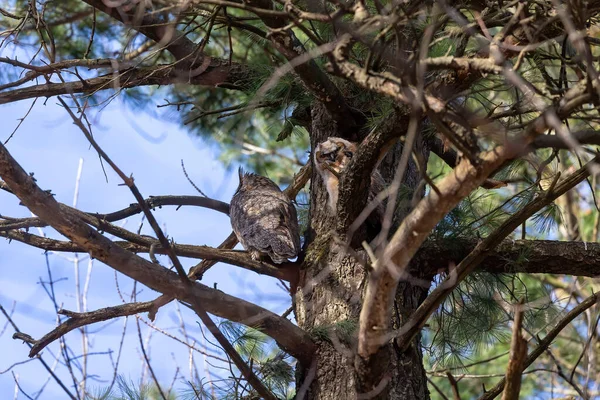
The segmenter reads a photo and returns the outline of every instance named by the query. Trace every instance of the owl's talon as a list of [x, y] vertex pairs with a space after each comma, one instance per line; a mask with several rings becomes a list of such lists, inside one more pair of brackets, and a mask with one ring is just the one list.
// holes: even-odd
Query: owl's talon
[[250, 251], [250, 255], [252, 260], [256, 261], [260, 261], [261, 260], [261, 256], [259, 251], [253, 250], [254, 251]]

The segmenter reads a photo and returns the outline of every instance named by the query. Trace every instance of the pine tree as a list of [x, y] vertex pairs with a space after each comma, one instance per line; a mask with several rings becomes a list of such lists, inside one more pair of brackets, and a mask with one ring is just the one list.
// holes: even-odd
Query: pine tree
[[[220, 249], [174, 244], [152, 222], [152, 208], [183, 201], [136, 198], [157, 237], [148, 238], [115, 226], [120, 217], [110, 213], [100, 218], [56, 204], [14, 160], [5, 145], [0, 145], [0, 188], [17, 198], [40, 218], [18, 220], [0, 215], [0, 236], [44, 249], [85, 252], [162, 295], [166, 303], [174, 299], [192, 308], [230, 361], [233, 375], [220, 384], [217, 394], [206, 391], [206, 381], [190, 382], [182, 398], [292, 398], [325, 399], [359, 398], [392, 399], [496, 398], [506, 386], [505, 398], [563, 394], [591, 398], [598, 395], [598, 331], [597, 286], [600, 214], [596, 197], [598, 131], [598, 2], [369, 1], [343, 2], [226, 1], [222, 0], [121, 2], [95, 0], [37, 1], [14, 0], [0, 8], [0, 49], [35, 50], [30, 60], [0, 56], [0, 104], [32, 99], [57, 98], [110, 168], [118, 170], [87, 130], [93, 111], [119, 95], [130, 108], [180, 123], [219, 152], [224, 163], [242, 162], [248, 169], [271, 177], [296, 199], [303, 232], [303, 250], [297, 261], [283, 268], [229, 250], [238, 242], [230, 237]], [[178, 256], [204, 260], [188, 276], [198, 281], [214, 261], [221, 261], [289, 282], [295, 322], [202, 284], [190, 284]], [[327, 209], [327, 190], [311, 162], [312, 149], [331, 136], [361, 143], [340, 178], [336, 214]], [[369, 181], [376, 168], [387, 182], [377, 201], [386, 200], [386, 217], [375, 236], [359, 222], [368, 203]], [[101, 392], [94, 398], [147, 398], [155, 388], [130, 384], [122, 377], [115, 392]], [[28, 227], [49, 225], [68, 238], [67, 244], [29, 234]], [[168, 253], [177, 274], [134, 254]], [[114, 317], [158, 310], [156, 302], [141, 307], [114, 306]], [[192, 204], [225, 212], [228, 206], [199, 196]], [[526, 355], [511, 340], [521, 336], [527, 340]], [[34, 346], [33, 356], [46, 345], [19, 335]], [[114, 235], [127, 243], [116, 246], [105, 234]], [[123, 174], [124, 183], [136, 194], [136, 185]], [[224, 319], [218, 327], [213, 316]]]

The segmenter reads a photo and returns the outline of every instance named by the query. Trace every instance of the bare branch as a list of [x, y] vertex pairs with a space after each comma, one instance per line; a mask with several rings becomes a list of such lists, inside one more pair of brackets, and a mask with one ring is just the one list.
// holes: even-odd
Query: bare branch
[[[222, 249], [217, 249], [206, 246], [174, 244], [172, 246], [176, 254], [183, 257], [198, 258], [219, 262], [223, 262], [265, 275], [288, 281], [292, 280], [294, 276], [294, 268], [283, 268], [272, 265], [265, 262], [252, 260], [245, 251], [241, 251]], [[71, 242], [51, 239], [21, 231], [15, 230], [4, 232], [0, 231], [0, 236], [13, 240], [48, 251], [67, 252], [81, 252], [86, 253], [89, 251], [84, 247]], [[166, 252], [155, 239], [143, 238], [150, 243], [142, 244], [138, 244], [127, 241], [116, 241], [111, 243], [133, 253], [149, 253], [153, 244], [154, 246], [153, 250], [155, 254], [166, 254]]]
[[229, 66], [226, 60], [212, 59], [202, 74], [188, 78], [183, 76], [174, 65], [162, 65], [151, 67], [144, 67], [120, 69], [118, 65], [114, 66], [115, 72], [88, 79], [61, 83], [46, 83], [8, 91], [0, 92], [0, 104], [4, 104], [32, 98], [49, 97], [67, 94], [82, 94], [92, 95], [101, 90], [118, 89], [118, 90], [142, 86], [155, 85], [161, 86], [182, 83], [193, 85], [216, 87], [216, 86], [239, 90], [244, 88], [239, 86], [239, 82], [244, 82], [250, 77], [250, 71], [244, 65], [233, 63]]
[[314, 344], [306, 333], [286, 319], [253, 304], [199, 284], [184, 284], [175, 273], [143, 259], [130, 252], [119, 247], [93, 229], [67, 210], [62, 209], [53, 197], [39, 188], [35, 182], [12, 157], [3, 145], [0, 145], [0, 175], [8, 186], [28, 208], [75, 244], [87, 250], [91, 256], [96, 258], [133, 279], [157, 291], [187, 302], [199, 301], [207, 311], [224, 318], [257, 328], [275, 339], [282, 349], [295, 357], [304, 364], [309, 365], [314, 349]]
[[[197, 206], [212, 209], [228, 215], [229, 209], [229, 204], [217, 200], [199, 196], [151, 196], [144, 201], [149, 209], [169, 205], [181, 207], [182, 206]], [[128, 207], [117, 211], [105, 214], [79, 211], [63, 204], [59, 206], [69, 208], [74, 212], [80, 213], [81, 217], [88, 223], [102, 230], [108, 231], [120, 237], [118, 232], [121, 228], [106, 223], [118, 221], [140, 213], [142, 212], [142, 208], [137, 202]], [[39, 218], [34, 217], [28, 218], [6, 218], [2, 220], [3, 216], [0, 216], [0, 231], [32, 227], [44, 227], [48, 225]]]
[[69, 318], [60, 324], [50, 332], [34, 342], [28, 357], [34, 357], [41, 351], [51, 343], [69, 332], [82, 326], [104, 321], [115, 318], [132, 315], [149, 311], [152, 305], [151, 301], [147, 302], [131, 303], [122, 305], [104, 308], [89, 312], [79, 313], [63, 309], [59, 310], [59, 314], [67, 316]]
[[247, 365], [239, 354], [227, 339], [221, 332], [198, 302], [194, 302], [192, 307], [201, 320], [235, 364], [242, 374], [250, 384], [258, 393], [262, 398], [270, 400], [278, 400], [265, 386], [252, 370], [252, 368]]
[[[44, 359], [40, 356], [38, 358], [40, 362], [44, 367], [45, 369], [54, 380], [57, 383], [70, 399], [76, 400], [76, 398], [69, 390], [62, 381], [55, 373], [52, 368], [48, 365]], [[11, 325], [17, 334], [21, 332], [15, 323], [5, 309], [0, 304], [0, 311], [5, 317]], [[32, 345], [28, 343], [31, 348]]]
[[86, 138], [101, 158], [105, 160], [119, 176], [132, 193], [143, 211], [145, 216], [156, 235], [160, 243], [166, 251], [177, 272], [184, 283], [188, 283], [189, 279], [183, 268], [168, 239], [167, 239], [136, 185], [132, 176], [128, 177], [123, 172], [101, 148], [82, 121], [76, 117], [63, 99], [59, 97], [58, 99], [72, 119], [76, 126], [78, 126]]

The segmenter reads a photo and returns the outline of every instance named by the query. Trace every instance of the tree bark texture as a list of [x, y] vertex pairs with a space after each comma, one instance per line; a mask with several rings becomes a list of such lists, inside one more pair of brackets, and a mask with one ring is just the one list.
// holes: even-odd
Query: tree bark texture
[[[298, 388], [305, 378], [314, 375], [306, 398], [323, 400], [364, 398], [385, 399], [429, 399], [419, 337], [413, 344], [406, 352], [400, 352], [392, 342], [383, 347], [375, 365], [362, 365], [356, 358], [356, 333], [368, 275], [366, 269], [368, 259], [365, 250], [358, 248], [347, 250], [335, 233], [335, 220], [327, 208], [327, 193], [320, 177], [314, 169], [311, 181], [310, 224], [306, 237], [306, 256], [302, 265], [301, 280], [295, 299], [297, 320], [300, 327], [311, 333], [317, 344], [316, 367], [305, 366], [298, 374]], [[396, 330], [425, 298], [430, 285], [416, 285], [408, 281], [401, 284], [398, 289], [392, 326]], [[312, 108], [311, 144], [312, 148], [329, 137], [341, 136], [335, 123], [321, 104], [315, 104]], [[382, 175], [391, 182], [403, 147], [397, 144], [381, 164]], [[356, 371], [359, 367], [383, 373], [384, 379], [377, 382], [358, 382]], [[404, 183], [412, 189], [416, 188], [419, 181], [417, 167], [411, 162], [405, 174]], [[407, 126], [399, 126], [399, 137]]]

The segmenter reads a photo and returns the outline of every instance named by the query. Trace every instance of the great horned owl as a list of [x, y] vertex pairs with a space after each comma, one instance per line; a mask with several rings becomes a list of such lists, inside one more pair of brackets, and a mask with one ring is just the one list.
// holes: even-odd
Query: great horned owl
[[230, 218], [232, 227], [239, 241], [246, 250], [250, 252], [253, 259], [258, 260], [263, 255], [268, 254], [274, 263], [279, 264], [297, 256], [300, 250], [300, 242], [299, 229], [296, 210], [290, 199], [286, 196], [274, 182], [267, 178], [253, 173], [244, 173], [240, 168], [239, 173], [240, 183], [230, 203]]
[[[340, 175], [350, 161], [357, 149], [357, 145], [344, 139], [331, 136], [328, 140], [317, 145], [314, 154], [314, 163], [327, 188], [328, 195], [328, 204], [332, 213], [336, 212], [339, 190], [339, 181]], [[384, 179], [378, 171], [374, 171], [371, 177], [371, 184], [369, 192], [368, 201], [371, 202], [384, 188]], [[379, 204], [375, 211], [372, 215], [370, 219], [372, 223], [376, 218], [380, 224], [384, 211], [383, 204]]]

